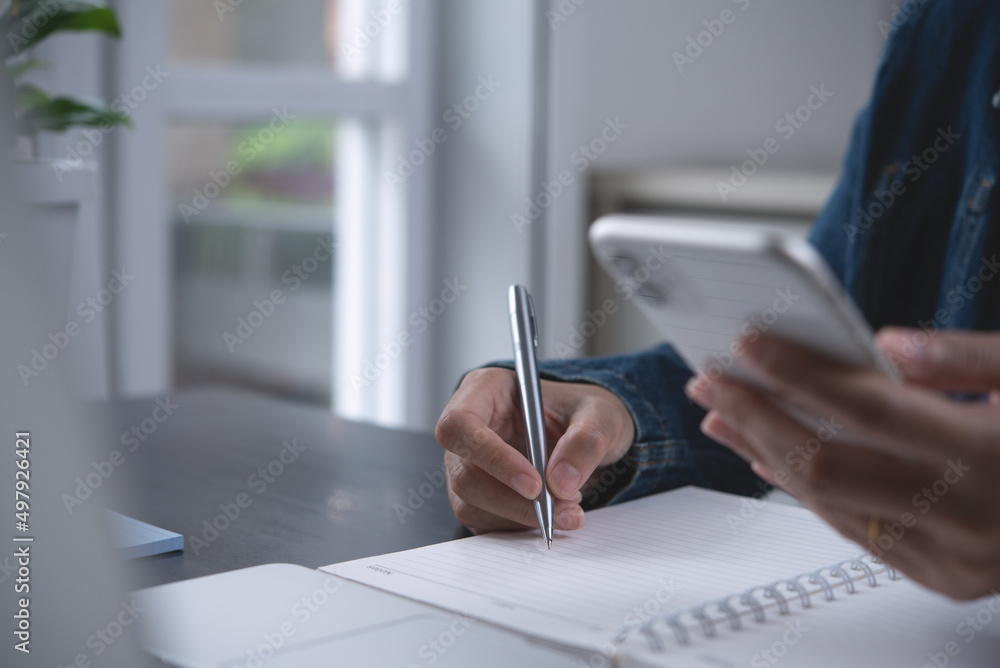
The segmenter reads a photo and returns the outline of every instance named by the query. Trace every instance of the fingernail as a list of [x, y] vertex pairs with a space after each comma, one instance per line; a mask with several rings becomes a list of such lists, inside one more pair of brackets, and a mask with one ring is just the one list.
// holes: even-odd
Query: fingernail
[[938, 347], [934, 341], [929, 341], [926, 334], [920, 330], [894, 329], [880, 332], [878, 336], [878, 345], [893, 364], [904, 369], [906, 376], [911, 379], [921, 379], [930, 376], [936, 363], [940, 361], [937, 357]]
[[521, 495], [530, 500], [535, 499], [541, 492], [540, 486], [537, 480], [532, 476], [525, 474], [518, 474], [513, 477], [512, 484], [513, 488]]
[[761, 337], [754, 341], [745, 341], [744, 348], [745, 359], [759, 366], [765, 360], [771, 349], [771, 345], [769, 341], [766, 337]]
[[727, 447], [745, 460], [752, 460], [756, 455], [752, 452], [748, 452], [736, 437], [735, 431], [714, 411], [706, 416], [702, 422], [700, 428], [703, 433], [713, 439], [721, 443]]
[[584, 514], [582, 510], [579, 506], [574, 506], [566, 509], [559, 513], [556, 519], [556, 529], [571, 531], [582, 528], [584, 521]]
[[690, 379], [685, 387], [685, 392], [687, 396], [700, 405], [704, 407], [712, 407], [714, 403], [714, 396], [715, 392], [714, 383], [706, 376], [702, 374], [698, 374]]
[[727, 444], [731, 443], [734, 439], [732, 429], [714, 412], [706, 416], [701, 423], [700, 428], [704, 434], [714, 439]]
[[571, 495], [579, 490], [582, 483], [582, 476], [577, 469], [567, 462], [562, 462], [557, 465], [551, 475], [551, 479], [552, 485], [560, 496], [564, 498]]
[[887, 353], [896, 353], [900, 352], [905, 339], [905, 330], [894, 328], [884, 328], [875, 335], [875, 340], [878, 347]]

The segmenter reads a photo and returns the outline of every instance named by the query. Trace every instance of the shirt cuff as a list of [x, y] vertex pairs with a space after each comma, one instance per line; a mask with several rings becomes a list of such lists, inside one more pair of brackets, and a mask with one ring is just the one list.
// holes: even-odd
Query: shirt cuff
[[[700, 423], [706, 413], [687, 398], [683, 389], [692, 372], [669, 345], [664, 344], [642, 352], [609, 357], [543, 361], [539, 363], [540, 376], [546, 380], [595, 384], [615, 394], [628, 409], [635, 427], [635, 441], [622, 459], [590, 480], [584, 490], [583, 508], [590, 509], [690, 484], [737, 493], [757, 493], [768, 488], [751, 471], [745, 462], [727, 449], [700, 433]], [[513, 369], [513, 362], [501, 361], [486, 365]]]

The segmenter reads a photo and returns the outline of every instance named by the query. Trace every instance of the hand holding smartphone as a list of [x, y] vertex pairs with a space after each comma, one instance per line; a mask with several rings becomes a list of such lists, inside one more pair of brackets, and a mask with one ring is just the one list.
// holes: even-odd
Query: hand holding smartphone
[[[741, 368], [742, 340], [769, 334], [818, 352], [846, 364], [877, 369], [896, 377], [892, 364], [873, 344], [873, 331], [819, 253], [804, 239], [775, 229], [705, 220], [615, 214], [598, 219], [590, 228], [590, 242], [597, 259], [616, 281], [624, 281], [631, 289], [635, 303], [693, 370], [702, 372], [710, 378], [725, 376], [756, 385], [756, 381]], [[820, 416], [807, 416], [788, 408], [807, 426], [818, 425]]]

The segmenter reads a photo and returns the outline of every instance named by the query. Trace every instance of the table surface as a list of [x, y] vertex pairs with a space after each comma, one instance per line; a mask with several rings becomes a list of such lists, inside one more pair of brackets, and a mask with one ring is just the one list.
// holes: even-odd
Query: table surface
[[[443, 451], [431, 435], [382, 428], [337, 419], [327, 410], [237, 390], [210, 389], [176, 393], [166, 402], [170, 415], [153, 400], [122, 403], [112, 408], [109, 448], [129, 449], [125, 491], [119, 493], [112, 509], [185, 536], [185, 551], [124, 562], [126, 586], [138, 588], [267, 563], [282, 562], [314, 567], [422, 546], [468, 535], [451, 513], [444, 482]], [[129, 433], [136, 425], [143, 441]]]

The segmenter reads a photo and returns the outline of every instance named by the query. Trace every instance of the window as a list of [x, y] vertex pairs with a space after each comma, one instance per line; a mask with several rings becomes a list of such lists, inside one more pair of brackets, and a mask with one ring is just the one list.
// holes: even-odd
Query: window
[[431, 170], [418, 171], [399, 184], [383, 178], [411, 139], [426, 135], [430, 124], [434, 2], [411, 3], [403, 0], [124, 0], [119, 6], [124, 34], [113, 77], [116, 87], [128, 91], [150, 65], [168, 72], [163, 86], [133, 111], [137, 130], [123, 135], [117, 153], [115, 259], [141, 268], [146, 281], [122, 301], [117, 321], [119, 386], [125, 394], [164, 391], [171, 386], [223, 381], [332, 404], [340, 415], [405, 426], [427, 411], [412, 390], [427, 357], [414, 349], [371, 379], [364, 369], [401, 328], [409, 307], [427, 294], [430, 256], [426, 241], [432, 190]]

